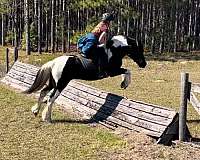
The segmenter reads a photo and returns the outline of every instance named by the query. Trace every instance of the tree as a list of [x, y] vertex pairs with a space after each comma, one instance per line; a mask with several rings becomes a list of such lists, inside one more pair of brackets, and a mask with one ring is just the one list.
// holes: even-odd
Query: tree
[[24, 2], [25, 6], [24, 8], [25, 14], [25, 18], [24, 16], [25, 20], [24, 18], [25, 26], [25, 30], [26, 44], [26, 54], [29, 55], [30, 55], [30, 31], [29, 16], [29, 0], [25, 0]]
[[38, 53], [41, 54], [41, 47], [42, 33], [42, 0], [38, 0]]
[[51, 6], [52, 13], [51, 14], [51, 52], [54, 53], [55, 53], [55, 0], [52, 0], [51, 3], [52, 3]]

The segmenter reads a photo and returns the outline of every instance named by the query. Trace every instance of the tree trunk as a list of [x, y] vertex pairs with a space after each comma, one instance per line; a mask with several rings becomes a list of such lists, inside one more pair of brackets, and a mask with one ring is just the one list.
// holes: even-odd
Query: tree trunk
[[66, 2], [67, 1], [63, 0], [62, 15], [62, 26], [63, 24], [62, 29], [62, 52], [65, 53], [66, 51], [66, 38], [65, 34], [66, 26], [66, 20], [65, 16], [66, 10]]
[[155, 29], [156, 23], [155, 25], [156, 22], [155, 17], [156, 19], [155, 15], [156, 17], [156, 11], [155, 2], [153, 3], [152, 16], [152, 22], [153, 20], [152, 25], [152, 33], [151, 46], [151, 50], [152, 54], [155, 54], [155, 31], [156, 27]]
[[55, 53], [55, 0], [52, 0], [52, 13], [51, 18], [52, 16], [51, 21], [51, 52], [54, 53]]
[[5, 16], [6, 15], [2, 14], [2, 19], [1, 17], [2, 23], [2, 46], [6, 45], [5, 44], [5, 31], [4, 27], [5, 23], [4, 20], [5, 22], [4, 18], [5, 20]]
[[24, 10], [25, 12], [25, 21], [24, 19], [25, 23], [25, 27], [26, 41], [26, 54], [29, 55], [30, 55], [30, 32], [29, 17], [29, 0], [25, 0], [24, 4], [25, 6]]
[[177, 50], [177, 32], [178, 28], [177, 30], [178, 26], [178, 2], [175, 1], [175, 19], [174, 32], [174, 43], [173, 52], [176, 52]]
[[15, 9], [14, 13], [15, 11], [14, 18], [14, 46], [17, 47], [18, 47], [19, 43], [19, 8], [18, 10], [19, 6], [18, 8], [19, 0], [15, 0], [15, 5], [14, 3]]
[[38, 52], [40, 55], [42, 50], [41, 49], [41, 45], [42, 35], [41, 37], [42, 29], [42, 10], [41, 12], [42, 6], [42, 0], [38, 0]]
[[[192, 13], [191, 9], [189, 11], [189, 19], [188, 32], [188, 40], [187, 49], [190, 53], [191, 47], [191, 34], [192, 30], [191, 32], [192, 28]], [[191, 4], [191, 0], [189, 0], [189, 5], [191, 8], [192, 5]]]
[[70, 11], [68, 8], [67, 15], [67, 44], [68, 42], [67, 49], [69, 52], [70, 48]]
[[161, 12], [161, 18], [160, 16], [161, 22], [161, 27], [160, 25], [161, 29], [160, 41], [159, 52], [160, 53], [164, 52], [163, 51], [164, 45], [164, 26], [165, 28], [164, 22], [165, 18], [164, 20], [164, 8], [162, 5]]
[[50, 19], [51, 15], [51, 3], [52, 5], [51, 1], [47, 1], [49, 2], [45, 5], [48, 7], [46, 7], [45, 22], [45, 36], [46, 34], [45, 39], [45, 52], [49, 52], [49, 48], [50, 36], [50, 32], [49, 34], [51, 27], [51, 17]]
[[[128, 15], [126, 26], [126, 35], [129, 36], [129, 32], [130, 24], [130, 19]], [[130, 7], [130, 3], [129, 0], [127, 2], [127, 7], [129, 8]]]

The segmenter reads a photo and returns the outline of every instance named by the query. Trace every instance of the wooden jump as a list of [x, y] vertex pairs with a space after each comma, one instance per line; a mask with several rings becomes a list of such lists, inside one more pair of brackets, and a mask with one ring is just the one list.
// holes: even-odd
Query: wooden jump
[[[178, 138], [178, 120], [179, 118], [178, 113], [171, 109], [159, 106], [138, 101], [130, 100], [120, 96], [100, 90], [98, 89], [73, 80], [68, 85], [57, 99], [56, 103], [64, 107], [68, 106], [72, 106], [73, 110], [88, 118], [92, 122], [97, 122], [109, 128], [116, 129], [120, 127], [126, 128], [130, 130], [134, 130], [156, 138], [158, 143], [166, 144], [166, 145], [170, 144], [173, 140]], [[15, 88], [22, 90], [26, 90], [32, 84], [34, 80], [39, 67], [34, 66], [29, 64], [22, 63], [17, 60], [8, 73], [1, 81]], [[189, 135], [189, 130], [186, 134]]]

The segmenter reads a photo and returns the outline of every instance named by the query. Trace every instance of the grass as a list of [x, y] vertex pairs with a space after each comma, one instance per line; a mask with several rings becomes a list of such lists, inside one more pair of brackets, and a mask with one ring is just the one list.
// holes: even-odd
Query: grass
[[[0, 88], [1, 91], [0, 96], [0, 141], [2, 145], [0, 147], [0, 156], [4, 159], [33, 159], [108, 159], [105, 154], [111, 156], [115, 151], [119, 152], [122, 148], [126, 148], [127, 144], [126, 141], [121, 139], [115, 135], [101, 129], [88, 127], [87, 125], [75, 123], [57, 123], [50, 125], [45, 124], [40, 121], [41, 117], [35, 119], [30, 113], [30, 108], [35, 101], [32, 98], [26, 97], [11, 90], [1, 85]], [[190, 72], [190, 80], [193, 82], [200, 82], [200, 68], [199, 53], [178, 53], [176, 54], [169, 54], [161, 57], [148, 55], [148, 66], [144, 69], [139, 69], [130, 59], [124, 59], [124, 67], [130, 69], [132, 73], [132, 82], [129, 87], [125, 90], [120, 89], [121, 77], [119, 76], [97, 81], [82, 81], [85, 83], [104, 90], [136, 100], [159, 105], [174, 109], [178, 112], [180, 103], [180, 72]], [[199, 116], [190, 104], [188, 110], [188, 125], [193, 137], [199, 138], [200, 133]], [[20, 52], [20, 61], [36, 65], [40, 65], [61, 54], [50, 55], [48, 54], [39, 55], [35, 54], [27, 57], [24, 52]], [[55, 109], [53, 117], [55, 119], [66, 120], [71, 119], [70, 115], [67, 115], [57, 109]], [[5, 52], [5, 48], [0, 48], [0, 63], [4, 62], [1, 54]], [[165, 155], [161, 154], [161, 157], [165, 156]], [[177, 153], [173, 156], [176, 157]]]
[[[0, 106], [0, 159], [4, 160], [7, 159], [11, 160], [18, 159], [28, 160], [33, 159], [67, 159], [71, 160], [92, 159], [96, 159], [103, 158], [101, 156], [103, 152], [113, 152], [117, 149], [122, 148], [126, 146], [126, 142], [117, 136], [105, 130], [90, 127], [86, 125], [75, 123], [54, 123], [50, 125], [44, 123], [40, 121], [41, 117], [34, 118], [30, 112], [30, 108], [34, 103], [36, 101], [29, 97], [24, 97], [24, 95], [15, 92], [4, 86], [0, 85], [0, 101], [1, 99]], [[70, 120], [70, 115], [63, 114], [57, 107], [54, 111], [54, 119], [61, 119]]]

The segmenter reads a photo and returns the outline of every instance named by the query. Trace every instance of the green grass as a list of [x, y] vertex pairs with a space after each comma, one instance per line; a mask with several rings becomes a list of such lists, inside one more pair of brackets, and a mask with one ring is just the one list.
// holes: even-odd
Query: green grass
[[[93, 128], [83, 124], [73, 123], [59, 123], [48, 124], [41, 122], [41, 117], [34, 118], [30, 111], [30, 108], [34, 103], [36, 101], [31, 98], [15, 92], [0, 84], [0, 144], [0, 159], [4, 160], [7, 159], [11, 160], [18, 159], [28, 160], [33, 159], [70, 159], [68, 160], [77, 159], [77, 160], [84, 159], [96, 159], [103, 158], [101, 156], [103, 152], [110, 153], [114, 152], [117, 149], [122, 148], [126, 146], [126, 142], [115, 135], [105, 130], [97, 128]], [[65, 121], [70, 120], [70, 116], [65, 114], [56, 108], [53, 114], [54, 120], [64, 119]]]

